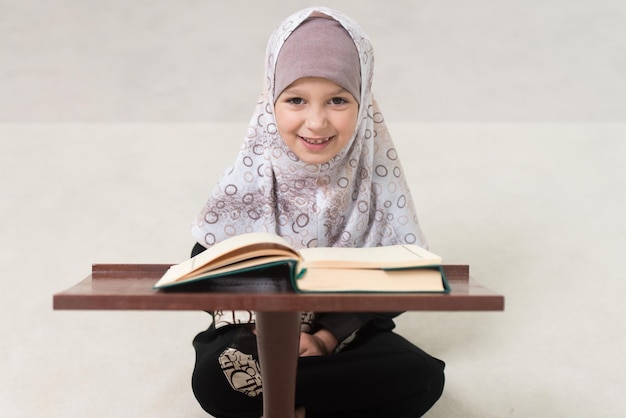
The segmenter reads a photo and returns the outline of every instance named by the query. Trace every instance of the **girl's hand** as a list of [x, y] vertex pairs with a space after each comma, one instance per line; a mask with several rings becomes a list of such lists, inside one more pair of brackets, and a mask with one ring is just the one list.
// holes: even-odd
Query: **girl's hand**
[[335, 336], [327, 330], [323, 329], [313, 334], [301, 333], [300, 338], [299, 355], [303, 357], [306, 356], [312, 356], [327, 355], [331, 354], [336, 347], [338, 342]]

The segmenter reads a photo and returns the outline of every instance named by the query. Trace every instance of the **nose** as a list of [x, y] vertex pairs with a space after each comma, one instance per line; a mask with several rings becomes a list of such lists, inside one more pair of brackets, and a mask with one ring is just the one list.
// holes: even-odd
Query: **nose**
[[325, 109], [321, 107], [316, 106], [311, 108], [307, 114], [305, 125], [308, 129], [314, 132], [317, 132], [326, 128], [328, 122], [326, 113]]

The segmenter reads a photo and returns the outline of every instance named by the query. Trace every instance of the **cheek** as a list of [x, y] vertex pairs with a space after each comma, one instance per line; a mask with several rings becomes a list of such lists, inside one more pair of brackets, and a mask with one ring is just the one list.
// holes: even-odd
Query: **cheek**
[[351, 137], [356, 129], [358, 116], [357, 112], [350, 112], [350, 114], [345, 114], [341, 119], [337, 121], [338, 125], [337, 125], [340, 129], [344, 135]]
[[282, 134], [286, 133], [295, 129], [296, 123], [292, 114], [289, 112], [283, 110], [275, 109], [275, 118], [278, 131]]

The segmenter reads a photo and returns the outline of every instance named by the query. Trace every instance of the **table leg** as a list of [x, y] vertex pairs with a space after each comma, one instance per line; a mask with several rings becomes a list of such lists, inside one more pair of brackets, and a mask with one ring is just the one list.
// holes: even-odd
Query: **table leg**
[[301, 312], [256, 312], [256, 323], [259, 357], [263, 386], [263, 418], [285, 418], [294, 416], [296, 372], [299, 353], [299, 341]]

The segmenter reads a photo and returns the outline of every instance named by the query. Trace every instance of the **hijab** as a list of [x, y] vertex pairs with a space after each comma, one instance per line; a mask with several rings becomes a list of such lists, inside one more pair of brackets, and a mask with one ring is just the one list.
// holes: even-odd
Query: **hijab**
[[274, 81], [274, 101], [276, 101], [284, 89], [300, 78], [311, 77], [325, 78], [342, 87], [352, 95], [358, 104], [360, 99], [361, 77], [359, 55], [353, 40], [345, 29], [334, 19], [318, 16], [306, 19], [288, 36], [281, 49], [276, 62]]
[[[381, 113], [371, 91], [374, 59], [372, 46], [361, 28], [352, 19], [332, 9], [317, 7], [302, 10], [285, 19], [272, 34], [267, 45], [264, 86], [236, 161], [221, 177], [192, 226], [192, 234], [199, 243], [207, 248], [229, 237], [250, 232], [268, 232], [280, 235], [296, 248], [313, 247], [363, 247], [402, 244], [414, 244], [427, 247], [415, 211], [413, 201], [396, 151]], [[281, 50], [292, 33], [320, 14], [339, 23], [352, 40], [358, 55], [360, 89], [350, 88], [358, 94], [359, 110], [356, 128], [352, 138], [340, 153], [325, 164], [311, 164], [301, 161], [285, 144], [279, 134], [274, 114], [274, 104], [284, 85], [284, 77], [278, 74], [279, 86], [275, 92], [275, 75]]]

